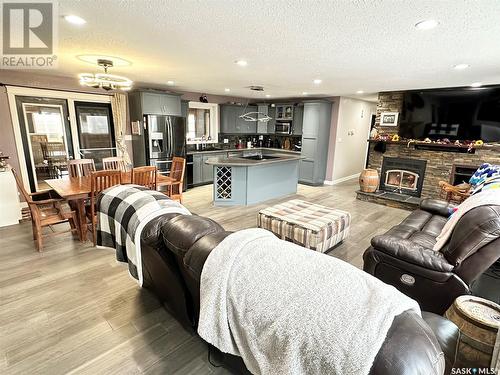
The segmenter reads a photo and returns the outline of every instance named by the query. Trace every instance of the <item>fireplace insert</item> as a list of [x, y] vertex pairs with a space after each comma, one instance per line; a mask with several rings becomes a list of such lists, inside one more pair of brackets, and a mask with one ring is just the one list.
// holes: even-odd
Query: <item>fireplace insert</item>
[[381, 170], [380, 185], [379, 189], [385, 191], [411, 195], [413, 196], [420, 197], [423, 183], [426, 166], [426, 160], [406, 158], [390, 157], [384, 157]]

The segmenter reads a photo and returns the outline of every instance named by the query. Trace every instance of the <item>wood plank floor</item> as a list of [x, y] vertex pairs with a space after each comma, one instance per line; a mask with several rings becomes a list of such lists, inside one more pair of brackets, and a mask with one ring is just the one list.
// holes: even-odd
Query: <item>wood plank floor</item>
[[[198, 338], [185, 331], [162, 307], [155, 297], [146, 290], [141, 290], [128, 274], [126, 266], [115, 261], [113, 251], [95, 248], [89, 243], [81, 244], [67, 234], [50, 238], [41, 254], [34, 251], [30, 223], [0, 228], [0, 374], [7, 374], [189, 374], [228, 374], [228, 370], [211, 366], [207, 358], [206, 345]], [[363, 251], [369, 244], [370, 238], [400, 222], [409, 212], [355, 200], [356, 181], [351, 181], [337, 186], [312, 187], [300, 185], [296, 195], [248, 207], [213, 207], [211, 203], [212, 185], [198, 187], [185, 193], [184, 203], [192, 212], [213, 218], [230, 231], [256, 226], [256, 213], [263, 207], [293, 198], [298, 198], [349, 211], [353, 221], [350, 238], [329, 253], [361, 268]]]

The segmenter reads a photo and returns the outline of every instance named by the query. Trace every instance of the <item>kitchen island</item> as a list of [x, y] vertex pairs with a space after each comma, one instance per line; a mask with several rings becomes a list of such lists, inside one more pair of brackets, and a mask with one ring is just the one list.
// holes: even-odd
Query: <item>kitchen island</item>
[[301, 158], [300, 154], [273, 152], [259, 150], [253, 153], [247, 153], [243, 155], [232, 155], [209, 158], [205, 163], [214, 167], [213, 180], [213, 203], [218, 206], [239, 205], [249, 205], [275, 198], [296, 193], [298, 180], [298, 165]]

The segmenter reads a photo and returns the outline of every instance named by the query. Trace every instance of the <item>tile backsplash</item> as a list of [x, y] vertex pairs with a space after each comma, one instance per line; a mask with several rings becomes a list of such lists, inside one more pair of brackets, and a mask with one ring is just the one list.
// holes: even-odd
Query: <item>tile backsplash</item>
[[[241, 141], [243, 148], [246, 148], [247, 142], [251, 141], [254, 145], [254, 147], [267, 147], [300, 151], [300, 147], [296, 147], [301, 145], [301, 136], [284, 136], [272, 134], [229, 134], [219, 133], [218, 138], [218, 144], [210, 144], [217, 148], [228, 149], [232, 149], [237, 148], [238, 141]], [[188, 151], [195, 151], [197, 146], [191, 144], [187, 146]], [[223, 142], [224, 139], [228, 139], [228, 143]], [[262, 140], [258, 138], [262, 136]]]

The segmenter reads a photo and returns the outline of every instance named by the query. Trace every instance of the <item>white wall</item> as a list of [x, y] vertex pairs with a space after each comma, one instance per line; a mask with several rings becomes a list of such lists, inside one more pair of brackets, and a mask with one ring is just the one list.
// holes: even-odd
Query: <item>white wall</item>
[[337, 183], [356, 176], [365, 168], [366, 156], [370, 129], [371, 117], [376, 111], [376, 103], [369, 102], [352, 98], [340, 97], [336, 121], [332, 120], [332, 125], [336, 128], [331, 130], [335, 136], [331, 138], [329, 146], [329, 158], [332, 162], [328, 163], [327, 178], [329, 183]]

